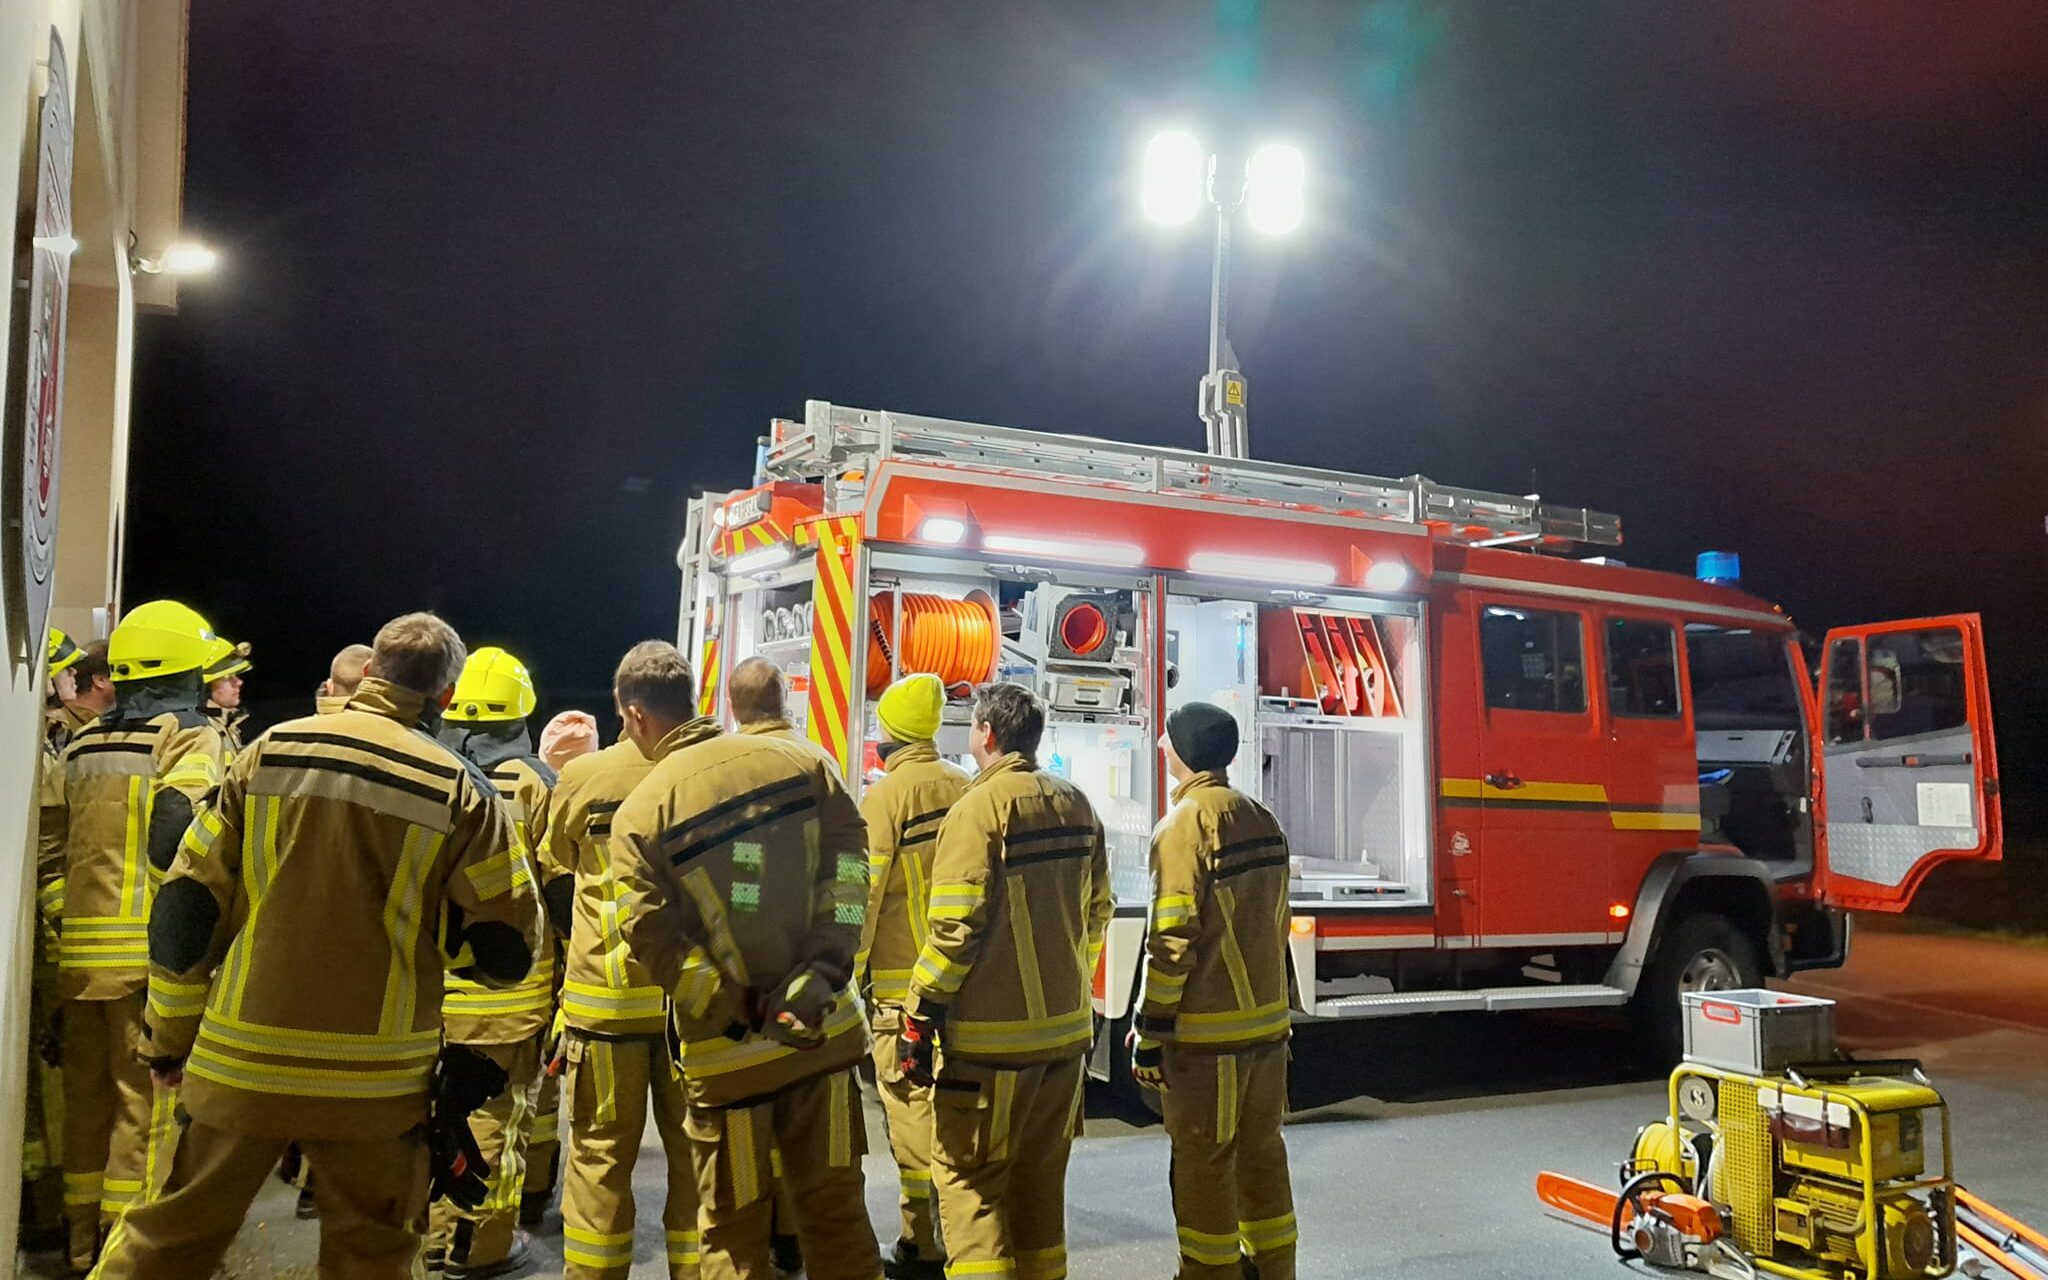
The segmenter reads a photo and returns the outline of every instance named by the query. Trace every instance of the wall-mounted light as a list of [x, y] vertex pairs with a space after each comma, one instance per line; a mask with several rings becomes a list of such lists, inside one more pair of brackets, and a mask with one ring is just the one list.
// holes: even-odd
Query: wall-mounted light
[[176, 242], [153, 257], [142, 256], [130, 245], [129, 265], [132, 272], [147, 275], [194, 275], [208, 273], [218, 265], [219, 255], [216, 250], [196, 242]]
[[76, 253], [80, 243], [74, 238], [67, 235], [60, 236], [41, 236], [32, 238], [32, 245], [34, 249], [52, 252], [62, 257], [69, 257]]

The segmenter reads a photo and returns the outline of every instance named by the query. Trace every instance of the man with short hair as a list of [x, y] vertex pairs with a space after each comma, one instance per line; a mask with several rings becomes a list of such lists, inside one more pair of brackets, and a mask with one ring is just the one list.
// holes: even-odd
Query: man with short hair
[[632, 1179], [650, 1108], [667, 1160], [667, 1193], [663, 1216], [670, 1280], [695, 1278], [699, 1260], [697, 1190], [685, 1126], [685, 1098], [667, 1046], [666, 994], [628, 945], [622, 927], [626, 905], [612, 858], [614, 814], [654, 765], [634, 739], [660, 741], [678, 727], [697, 719], [692, 668], [672, 644], [647, 640], [625, 653], [614, 675], [615, 704], [628, 735], [609, 747], [567, 761], [555, 791], [550, 828], [541, 858], [545, 897], [556, 930], [568, 939], [562, 1005], [567, 1028], [562, 1049], [570, 1128], [562, 1204], [565, 1270], [567, 1280], [623, 1280], [632, 1264], [635, 1215]]
[[932, 1167], [950, 1275], [1011, 1275], [1020, 1280], [1052, 1280], [1066, 1274], [1064, 1178], [1081, 1108], [1084, 1056], [1093, 1038], [1092, 979], [1112, 905], [1103, 829], [1081, 791], [1035, 764], [1046, 715], [1037, 696], [1017, 684], [985, 685], [976, 692], [968, 746], [981, 769], [941, 823], [933, 860], [926, 940], [913, 971], [905, 1004], [899, 1061], [913, 1083], [935, 1083]]
[[[756, 656], [738, 662], [727, 678], [727, 700], [740, 734], [771, 737], [793, 743], [824, 756], [824, 752], [794, 728], [788, 718], [788, 685], [780, 668], [769, 660]], [[789, 1181], [785, 1178], [782, 1154], [778, 1148], [769, 1148], [769, 1170], [773, 1184], [771, 1220], [771, 1250], [777, 1270], [787, 1277], [803, 1271], [802, 1251], [794, 1225], [797, 1216]]]
[[1291, 1029], [1287, 957], [1289, 858], [1285, 839], [1272, 813], [1229, 785], [1227, 771], [1239, 748], [1239, 722], [1220, 706], [1194, 701], [1171, 712], [1159, 745], [1174, 786], [1171, 808], [1153, 836], [1151, 856], [1153, 890], [1143, 990], [1132, 1035], [1134, 1076], [1160, 1091], [1164, 1123], [1172, 1145], [1170, 1181], [1178, 1232], [1181, 1280], [1233, 1280], [1253, 1269], [1261, 1280], [1293, 1280], [1297, 1234], [1282, 1127], [1287, 1099], [1287, 1042]]
[[202, 671], [214, 650], [215, 637], [207, 620], [182, 603], [159, 599], [137, 606], [123, 617], [110, 638], [108, 657], [117, 705], [72, 735], [62, 757], [62, 791], [41, 809], [41, 840], [63, 852], [40, 860], [41, 893], [62, 896], [58, 973], [65, 1072], [65, 1202], [71, 1267], [78, 1272], [89, 1270], [105, 1233], [144, 1193], [156, 1137], [167, 1135], [172, 1095], [156, 1090], [132, 1050], [144, 1019], [149, 956], [147, 932], [155, 880], [171, 863], [187, 824], [219, 782], [227, 747], [201, 709]]
[[323, 682], [316, 694], [316, 712], [326, 714], [342, 710], [361, 682], [373, 652], [370, 646], [357, 643], [345, 646], [331, 660], [329, 677]]
[[796, 1225], [811, 1280], [875, 1280], [880, 1257], [864, 1202], [864, 1130], [853, 1069], [863, 1055], [863, 1019], [849, 985], [865, 908], [866, 831], [832, 763], [812, 747], [778, 734], [719, 735], [707, 717], [681, 723], [628, 717], [627, 734], [657, 763], [614, 817], [612, 855], [627, 907], [622, 924], [626, 946], [672, 999], [684, 1044], [681, 1062], [698, 1196], [703, 1273], [714, 1280], [764, 1280], [771, 1275], [772, 1154], [779, 1147], [799, 1212]]
[[498, 985], [515, 984], [530, 970], [542, 932], [532, 873], [488, 781], [421, 730], [424, 720], [450, 695], [465, 653], [455, 630], [430, 613], [396, 618], [379, 631], [368, 672], [344, 711], [285, 722], [254, 741], [228, 770], [217, 800], [194, 818], [170, 864], [148, 925], [149, 1010], [140, 1052], [161, 1080], [180, 1081], [186, 1123], [161, 1196], [131, 1211], [112, 1232], [98, 1275], [104, 1280], [181, 1280], [212, 1275], [270, 1169], [293, 1140], [317, 1168], [321, 1275], [397, 1280], [414, 1275], [431, 1179], [426, 1131], [441, 1045], [443, 961]]
[[940, 757], [935, 741], [947, 695], [936, 675], [914, 673], [893, 683], [876, 702], [884, 775], [867, 788], [860, 807], [869, 832], [869, 889], [862, 947], [856, 959], [855, 981], [867, 1005], [878, 1089], [899, 1174], [901, 1231], [884, 1271], [893, 1280], [941, 1280], [943, 1272], [936, 1231], [930, 1152], [933, 1119], [930, 1087], [904, 1078], [897, 1042], [912, 971], [927, 933], [927, 897], [936, 837], [944, 817], [971, 782], [965, 771]]

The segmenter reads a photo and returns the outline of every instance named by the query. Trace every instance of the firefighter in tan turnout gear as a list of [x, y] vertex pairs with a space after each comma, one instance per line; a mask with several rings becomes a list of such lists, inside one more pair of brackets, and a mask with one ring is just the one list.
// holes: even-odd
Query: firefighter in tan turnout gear
[[[21, 1234], [25, 1242], [64, 1238], [63, 1118], [60, 1040], [62, 1019], [57, 968], [65, 885], [63, 841], [44, 838], [38, 844], [37, 928], [33, 932], [25, 1109], [27, 1117], [22, 1153], [23, 1188]], [[61, 820], [64, 790], [63, 750], [73, 735], [115, 704], [103, 641], [82, 648], [60, 629], [50, 628], [46, 646], [46, 710], [43, 747], [38, 766], [38, 802], [41, 812]]]
[[980, 771], [940, 825], [931, 873], [927, 937], [911, 977], [901, 1040], [902, 1067], [914, 1082], [934, 1081], [932, 1167], [950, 1276], [1015, 1276], [1022, 1280], [1047, 1280], [1065, 1275], [1065, 1175], [1081, 1115], [1084, 1055], [1093, 1037], [1092, 978], [1112, 905], [1102, 827], [1081, 791], [1034, 764], [1046, 714], [1037, 697], [1018, 685], [995, 684], [977, 690], [969, 742]]
[[911, 975], [927, 936], [926, 914], [935, 844], [941, 822], [971, 781], [968, 774], [940, 757], [935, 743], [945, 699], [944, 687], [934, 674], [913, 674], [894, 683], [877, 701], [884, 775], [868, 787], [861, 804], [869, 835], [869, 904], [854, 977], [868, 1008], [876, 1078], [900, 1181], [900, 1235], [884, 1270], [893, 1278], [935, 1280], [942, 1275], [931, 1168], [932, 1103], [930, 1087], [904, 1078], [897, 1044]]
[[611, 837], [615, 872], [625, 891], [624, 931], [627, 948], [673, 1000], [681, 1038], [688, 1132], [700, 1204], [702, 1274], [709, 1280], [770, 1280], [771, 1152], [779, 1147], [798, 1212], [797, 1227], [810, 1280], [877, 1280], [880, 1256], [864, 1204], [865, 1135], [854, 1070], [864, 1052], [862, 1017], [849, 983], [867, 895], [864, 824], [831, 763], [810, 745], [775, 734], [720, 735], [708, 717], [678, 723], [653, 715], [629, 719], [626, 730], [656, 766], [616, 813]]
[[169, 1094], [159, 1107], [149, 1074], [135, 1056], [148, 978], [148, 923], [155, 882], [169, 865], [196, 807], [219, 784], [225, 748], [221, 737], [200, 710], [201, 671], [216, 641], [206, 619], [180, 603], [156, 600], [129, 611], [110, 637], [108, 655], [117, 697], [114, 708], [72, 736], [62, 755], [62, 788], [42, 810], [42, 891], [61, 896], [59, 994], [63, 1002], [62, 1054], [65, 1062], [64, 1193], [71, 1267], [80, 1272], [91, 1266], [103, 1232], [141, 1197], [148, 1178], [152, 1117], [169, 1115]]
[[[450, 1277], [497, 1275], [523, 1264], [529, 1245], [518, 1225], [528, 1158], [554, 1160], [553, 1149], [529, 1150], [539, 1108], [557, 1095], [541, 1091], [545, 1044], [554, 1017], [555, 943], [551, 935], [524, 981], [500, 990], [458, 975], [449, 977], [443, 1009], [447, 1042], [477, 1048], [507, 1072], [506, 1089], [470, 1116], [471, 1129], [490, 1172], [489, 1197], [476, 1210], [461, 1210], [445, 1199], [434, 1203], [429, 1259], [437, 1252]], [[545, 835], [555, 772], [537, 759], [527, 721], [538, 700], [524, 663], [502, 649], [486, 646], [469, 655], [441, 723], [440, 741], [482, 771], [495, 789], [522, 853], [531, 858]]]
[[455, 631], [429, 613], [398, 617], [379, 632], [369, 673], [344, 711], [286, 722], [249, 744], [184, 836], [156, 899], [149, 926], [149, 1011], [143, 1051], [163, 1079], [183, 1074], [183, 1109], [190, 1114], [161, 1196], [127, 1214], [110, 1236], [100, 1274], [106, 1280], [187, 1280], [212, 1275], [251, 1201], [290, 1142], [297, 1141], [317, 1170], [322, 1276], [401, 1278], [414, 1275], [430, 1180], [426, 1129], [441, 1042], [444, 946], [489, 981], [518, 982], [530, 969], [542, 927], [530, 867], [485, 780], [421, 730], [424, 716], [453, 686], [464, 652]]
[[[698, 1275], [697, 1194], [684, 1118], [683, 1085], [666, 1043], [667, 995], [627, 946], [622, 920], [625, 907], [611, 857], [613, 820], [621, 804], [653, 767], [631, 736], [609, 747], [571, 760], [563, 766], [542, 859], [545, 897], [556, 928], [568, 937], [562, 1000], [570, 1125], [563, 1202], [565, 1276], [572, 1280], [622, 1280], [632, 1264], [635, 1218], [632, 1179], [650, 1108], [668, 1163], [664, 1222], [668, 1274], [675, 1280]], [[628, 651], [616, 670], [613, 692], [621, 721], [652, 741], [696, 714], [692, 672], [673, 645], [650, 641]]]
[[1285, 839], [1271, 813], [1229, 785], [1226, 770], [1238, 750], [1239, 724], [1222, 708], [1196, 701], [1172, 712], [1161, 745], [1174, 787], [1172, 807], [1155, 832], [1151, 853], [1153, 889], [1142, 1000], [1132, 1037], [1134, 1075], [1160, 1090], [1164, 1122], [1172, 1146], [1171, 1185], [1181, 1259], [1180, 1280], [1237, 1280], [1247, 1259], [1261, 1280], [1293, 1280], [1297, 1234], [1282, 1128], [1286, 1104], [1290, 1012], [1286, 961], [1289, 868]]
[[[807, 738], [794, 728], [788, 717], [789, 688], [781, 669], [769, 660], [753, 656], [735, 665], [727, 680], [727, 705], [739, 734], [753, 736], [771, 736], [815, 751]], [[771, 1215], [771, 1251], [777, 1270], [788, 1276], [804, 1270], [800, 1244], [794, 1232], [796, 1214], [790, 1182], [783, 1176], [783, 1159], [779, 1147], [769, 1148], [769, 1171], [773, 1197]]]

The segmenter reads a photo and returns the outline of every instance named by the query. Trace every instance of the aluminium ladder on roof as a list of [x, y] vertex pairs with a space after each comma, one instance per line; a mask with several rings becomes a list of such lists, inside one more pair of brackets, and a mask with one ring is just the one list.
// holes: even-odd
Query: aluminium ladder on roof
[[1430, 525], [1441, 536], [1475, 545], [1563, 546], [1572, 544], [1619, 546], [1622, 537], [1618, 515], [1545, 503], [1533, 497], [1444, 486], [1420, 475], [1392, 479], [1081, 436], [971, 423], [808, 401], [803, 422], [776, 421], [765, 460], [767, 473], [778, 478], [814, 480], [850, 472], [869, 474], [884, 460], [925, 461], [996, 473], [1027, 473], [1145, 490], [1316, 508], [1366, 518]]

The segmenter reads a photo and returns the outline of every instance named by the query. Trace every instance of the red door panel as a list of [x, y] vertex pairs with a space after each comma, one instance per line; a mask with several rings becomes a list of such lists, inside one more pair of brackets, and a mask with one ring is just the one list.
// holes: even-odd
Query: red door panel
[[1613, 842], [1605, 786], [1607, 746], [1595, 709], [1594, 635], [1584, 613], [1560, 602], [1495, 598], [1479, 602], [1481, 778], [1446, 781], [1446, 788], [1460, 784], [1480, 800], [1485, 847], [1479, 913], [1484, 936], [1504, 944], [1600, 940], [1608, 928], [1606, 888]]
[[1834, 905], [1884, 912], [1903, 912], [1932, 868], [1950, 860], [1997, 860], [2002, 854], [2002, 816], [1980, 616], [1971, 614], [1845, 627], [1828, 633], [1820, 680], [1823, 816], [1819, 883], [1823, 899]]

